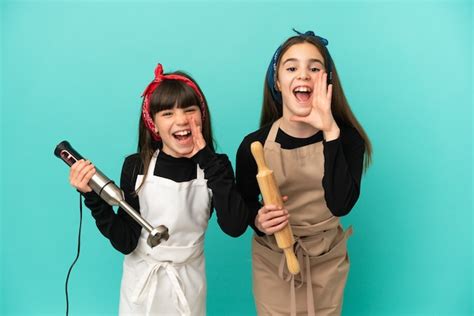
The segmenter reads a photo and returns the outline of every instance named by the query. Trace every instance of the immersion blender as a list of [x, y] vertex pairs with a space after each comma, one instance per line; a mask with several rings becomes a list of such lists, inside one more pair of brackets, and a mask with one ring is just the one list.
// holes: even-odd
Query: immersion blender
[[[153, 248], [159, 244], [162, 240], [166, 241], [169, 237], [168, 227], [161, 225], [154, 228], [136, 211], [125, 201], [124, 193], [113, 181], [108, 178], [96, 167], [96, 172], [87, 184], [106, 202], [112, 206], [119, 206], [124, 210], [149, 233], [147, 241], [148, 245]], [[72, 147], [67, 141], [63, 141], [55, 147], [54, 155], [64, 161], [67, 165], [72, 166], [77, 161], [84, 158], [76, 151]]]

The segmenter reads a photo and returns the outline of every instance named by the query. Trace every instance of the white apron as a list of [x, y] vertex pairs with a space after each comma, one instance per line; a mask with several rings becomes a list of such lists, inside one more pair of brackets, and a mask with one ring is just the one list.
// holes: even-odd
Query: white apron
[[[124, 259], [119, 311], [120, 315], [206, 315], [206, 288], [205, 261], [203, 252], [204, 236], [209, 221], [212, 192], [208, 187], [203, 171], [197, 165], [197, 179], [179, 183], [165, 178], [154, 176], [154, 169], [159, 151], [157, 150], [152, 157], [143, 187], [139, 192], [140, 214], [153, 226], [164, 225], [168, 227], [170, 236], [168, 240], [153, 248], [149, 247], [146, 242], [148, 235], [147, 231], [143, 229], [136, 249]], [[136, 182], [136, 188], [141, 184], [143, 176], [139, 175]]]

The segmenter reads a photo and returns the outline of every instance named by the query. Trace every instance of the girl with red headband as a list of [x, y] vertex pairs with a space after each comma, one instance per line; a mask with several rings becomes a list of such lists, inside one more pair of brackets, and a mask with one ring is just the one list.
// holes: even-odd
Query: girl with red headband
[[[256, 231], [252, 243], [253, 285], [256, 306], [259, 315], [340, 315], [344, 289], [349, 267], [346, 246], [346, 240], [351, 233], [351, 229], [344, 232], [340, 224], [339, 217], [348, 214], [358, 199], [365, 151], [367, 167], [370, 161], [371, 151], [370, 142], [363, 129], [351, 111], [327, 47], [328, 41], [310, 31], [289, 38], [275, 52], [268, 68], [266, 77], [260, 129], [246, 136], [238, 150], [236, 167], [237, 185], [250, 210], [249, 224]], [[281, 193], [289, 197], [285, 205], [260, 205], [259, 190], [255, 177], [257, 167], [250, 153], [250, 143], [260, 141], [264, 146], [264, 154], [268, 165], [273, 171]], [[293, 276], [287, 271], [282, 250], [278, 248], [273, 234], [289, 224], [295, 237], [295, 250], [301, 269], [300, 274]]]
[[147, 245], [147, 233], [126, 212], [119, 208], [117, 214], [86, 185], [96, 170], [90, 162], [82, 160], [73, 165], [70, 172], [70, 183], [85, 195], [85, 204], [90, 208], [101, 233], [109, 239], [114, 248], [126, 255], [124, 260], [119, 309], [121, 315], [206, 315], [206, 281], [203, 248], [204, 236], [212, 209], [216, 210], [218, 224], [225, 233], [235, 237], [244, 233], [248, 220], [247, 208], [236, 190], [232, 168], [228, 156], [214, 152], [209, 110], [206, 100], [196, 82], [189, 76], [180, 72], [164, 74], [160, 63], [155, 71], [155, 79], [148, 85], [143, 94], [142, 114], [140, 118], [138, 152], [126, 158], [122, 168], [121, 185], [127, 202], [145, 218], [152, 226], [161, 225], [168, 227], [170, 236], [168, 240], [153, 248]]

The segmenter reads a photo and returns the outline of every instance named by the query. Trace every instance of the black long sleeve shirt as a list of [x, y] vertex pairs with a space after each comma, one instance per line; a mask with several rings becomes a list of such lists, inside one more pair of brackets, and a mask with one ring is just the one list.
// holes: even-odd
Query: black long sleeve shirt
[[[324, 166], [324, 175], [322, 182], [325, 193], [326, 204], [334, 216], [343, 216], [349, 213], [355, 204], [359, 197], [365, 147], [363, 140], [355, 128], [340, 125], [340, 135], [336, 140], [325, 142], [321, 131], [307, 138], [296, 138], [287, 134], [279, 128], [275, 141], [280, 144], [282, 149], [294, 149], [318, 142], [323, 142]], [[260, 141], [263, 145], [273, 124], [269, 124], [245, 137], [238, 149], [236, 163], [236, 175], [237, 187], [249, 209], [248, 223], [259, 236], [263, 234], [255, 227], [254, 220], [261, 206], [259, 199], [260, 191], [255, 177], [258, 171], [257, 166], [250, 151], [250, 144], [255, 141]]]
[[[214, 153], [208, 146], [191, 158], [175, 158], [166, 154], [162, 151], [159, 152], [154, 170], [154, 175], [172, 180], [176, 182], [186, 182], [197, 178], [196, 165], [199, 164], [200, 168], [204, 170], [204, 176], [208, 180], [207, 185], [212, 191], [212, 206], [216, 211], [218, 224], [225, 233], [234, 237], [239, 236], [245, 232], [248, 221], [249, 211], [236, 189], [233, 170], [227, 155]], [[94, 192], [84, 194], [85, 204], [90, 209], [98, 228], [103, 235], [109, 239], [114, 248], [125, 254], [132, 252], [137, 246], [141, 231], [141, 226], [128, 215], [123, 209], [119, 208], [117, 213]], [[140, 213], [139, 197], [134, 193], [137, 176], [144, 173], [143, 166], [139, 154], [134, 154], [126, 158], [122, 168], [120, 186], [124, 193], [126, 202], [132, 206], [136, 211]]]

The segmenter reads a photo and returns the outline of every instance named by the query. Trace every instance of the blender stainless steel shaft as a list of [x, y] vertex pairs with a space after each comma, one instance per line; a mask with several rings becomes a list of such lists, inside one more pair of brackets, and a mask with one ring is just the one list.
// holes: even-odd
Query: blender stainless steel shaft
[[[108, 178], [96, 167], [96, 172], [90, 180], [88, 184], [105, 202], [112, 206], [119, 206], [124, 210], [149, 233], [147, 241], [148, 245], [152, 248], [160, 244], [162, 240], [168, 240], [169, 236], [168, 228], [163, 225], [158, 226], [154, 228], [136, 211], [125, 201], [124, 193], [113, 181]], [[76, 152], [66, 140], [56, 146], [54, 154], [71, 167], [77, 160], [84, 159], [77, 151]]]

